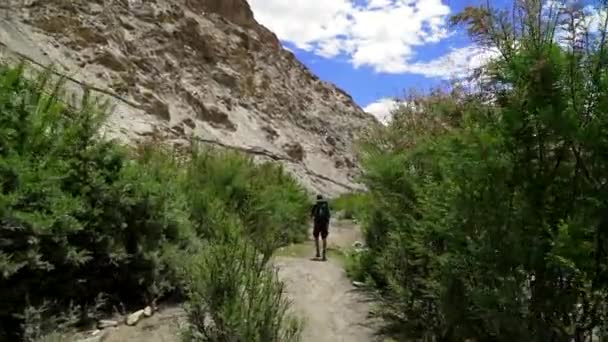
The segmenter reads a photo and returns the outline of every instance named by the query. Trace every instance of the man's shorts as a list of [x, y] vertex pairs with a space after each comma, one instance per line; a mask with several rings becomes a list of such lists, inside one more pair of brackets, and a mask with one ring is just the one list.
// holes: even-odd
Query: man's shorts
[[327, 238], [328, 234], [329, 222], [316, 222], [314, 223], [313, 234], [314, 238], [318, 238], [320, 234], [323, 239]]

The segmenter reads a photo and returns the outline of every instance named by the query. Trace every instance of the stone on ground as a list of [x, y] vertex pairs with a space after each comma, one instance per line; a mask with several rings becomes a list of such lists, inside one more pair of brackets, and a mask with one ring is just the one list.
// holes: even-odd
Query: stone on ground
[[130, 326], [134, 326], [135, 325], [141, 320], [144, 315], [144, 310], [139, 310], [129, 315], [126, 320], [126, 324]]

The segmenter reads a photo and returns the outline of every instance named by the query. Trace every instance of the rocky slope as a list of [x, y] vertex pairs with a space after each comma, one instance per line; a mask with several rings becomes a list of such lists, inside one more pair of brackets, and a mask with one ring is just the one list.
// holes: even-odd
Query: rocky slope
[[40, 65], [55, 64], [57, 72], [71, 77], [68, 86], [72, 92], [81, 92], [84, 83], [110, 100], [114, 108], [107, 126], [107, 135], [129, 143], [154, 137], [179, 146], [187, 146], [192, 137], [207, 143], [245, 151], [260, 159], [280, 161], [310, 189], [332, 195], [356, 188], [357, 163], [351, 146], [358, 130], [378, 123], [375, 119], [361, 110], [349, 95], [332, 85], [317, 78], [288, 51], [283, 49], [276, 36], [256, 21], [246, 0], [9, 0], [12, 4], [0, 8], [0, 57], [4, 59], [26, 58]]

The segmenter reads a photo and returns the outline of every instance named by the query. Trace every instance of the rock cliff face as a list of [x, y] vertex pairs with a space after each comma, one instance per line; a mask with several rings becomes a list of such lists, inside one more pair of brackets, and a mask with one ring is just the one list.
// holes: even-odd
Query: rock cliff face
[[246, 0], [11, 0], [16, 3], [0, 9], [0, 55], [4, 60], [25, 57], [41, 65], [54, 64], [57, 71], [70, 77], [68, 86], [77, 93], [83, 84], [93, 87], [115, 105], [106, 130], [108, 136], [130, 142], [155, 137], [172, 144], [186, 146], [191, 136], [210, 144], [241, 150], [259, 158], [280, 161], [311, 190], [333, 195], [356, 188], [357, 163], [352, 149], [353, 140], [360, 129], [377, 124], [375, 119], [361, 110], [349, 95], [332, 85], [318, 79], [288, 51], [284, 50], [274, 33], [257, 23]]

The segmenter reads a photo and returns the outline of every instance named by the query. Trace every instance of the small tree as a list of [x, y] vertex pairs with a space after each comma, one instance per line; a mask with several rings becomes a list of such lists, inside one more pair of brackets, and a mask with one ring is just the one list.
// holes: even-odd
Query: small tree
[[[478, 43], [496, 49], [500, 54], [485, 70], [488, 81], [481, 86], [482, 93], [464, 97], [435, 94], [413, 106], [402, 106], [390, 127], [382, 129], [363, 143], [365, 176], [375, 210], [366, 224], [373, 261], [370, 271], [380, 286], [383, 309], [379, 312], [387, 324], [383, 332], [407, 340], [585, 341], [592, 335], [606, 335], [608, 287], [608, 247], [606, 177], [608, 139], [605, 134], [608, 120], [607, 106], [606, 15], [594, 24], [585, 8], [532, 0], [518, 2], [512, 12], [492, 10], [489, 6], [469, 8], [454, 18], [455, 23], [464, 23]], [[606, 13], [607, 5], [601, 2], [598, 13]]]

